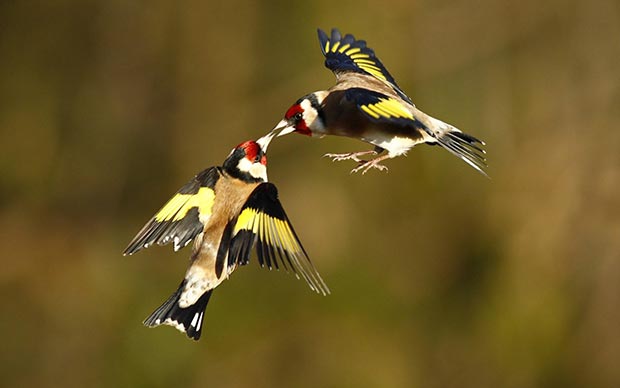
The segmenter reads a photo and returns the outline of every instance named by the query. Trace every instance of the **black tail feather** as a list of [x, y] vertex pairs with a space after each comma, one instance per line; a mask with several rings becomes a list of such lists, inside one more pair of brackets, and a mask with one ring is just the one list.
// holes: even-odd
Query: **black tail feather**
[[482, 147], [485, 143], [472, 136], [459, 131], [448, 131], [437, 137], [437, 141], [441, 146], [467, 163], [485, 176], [489, 177], [485, 171], [487, 167], [485, 155], [486, 153]]
[[148, 317], [143, 322], [145, 326], [151, 327], [155, 327], [163, 324], [172, 326], [183, 332], [191, 339], [196, 340], [200, 339], [205, 310], [211, 296], [213, 290], [209, 290], [202, 295], [196, 303], [186, 308], [179, 307], [178, 302], [187, 281], [183, 280], [177, 291]]

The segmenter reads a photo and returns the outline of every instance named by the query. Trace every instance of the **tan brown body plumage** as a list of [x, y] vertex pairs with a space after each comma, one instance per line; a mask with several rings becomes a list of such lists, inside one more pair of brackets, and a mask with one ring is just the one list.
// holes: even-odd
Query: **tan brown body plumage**
[[140, 231], [128, 246], [124, 253], [129, 255], [154, 244], [163, 245], [174, 243], [175, 252], [194, 240], [190, 257], [190, 265], [183, 280], [176, 291], [143, 322], [148, 326], [170, 325], [185, 333], [192, 339], [200, 338], [204, 312], [214, 289], [222, 283], [237, 268], [248, 263], [253, 249], [261, 266], [272, 268], [283, 268], [304, 279], [313, 290], [326, 295], [329, 290], [310, 261], [279, 201], [276, 187], [267, 181], [265, 150], [273, 135], [268, 135], [258, 140], [243, 143], [233, 150], [222, 166], [209, 168], [201, 172], [180, 189]]

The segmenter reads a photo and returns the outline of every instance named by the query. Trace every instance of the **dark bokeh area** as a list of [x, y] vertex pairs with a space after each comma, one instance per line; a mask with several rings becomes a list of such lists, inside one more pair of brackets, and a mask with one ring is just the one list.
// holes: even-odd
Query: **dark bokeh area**
[[[620, 129], [620, 5], [616, 0], [481, 1], [302, 2], [144, 2], [62, 0], [52, 2], [0, 1], [0, 243], [2, 247], [0, 338], [0, 385], [8, 387], [346, 387], [620, 387]], [[168, 197], [202, 168], [220, 163], [237, 143], [266, 134], [300, 95], [333, 85], [333, 75], [323, 67], [315, 29], [334, 26], [367, 41], [419, 108], [487, 141], [490, 181], [438, 147], [418, 146], [407, 155], [387, 162], [389, 173], [349, 174], [352, 163], [331, 163], [323, 153], [365, 150], [365, 144], [341, 138], [311, 139], [293, 134], [274, 141], [269, 149], [269, 174], [304, 245], [332, 291], [329, 297], [318, 296], [291, 275], [260, 269], [255, 262], [239, 270], [215, 292], [207, 311], [202, 339], [195, 344], [170, 327], [147, 329], [140, 322], [176, 288], [187, 266], [188, 250], [173, 255], [171, 247], [152, 248], [130, 257], [120, 255], [131, 238]]]

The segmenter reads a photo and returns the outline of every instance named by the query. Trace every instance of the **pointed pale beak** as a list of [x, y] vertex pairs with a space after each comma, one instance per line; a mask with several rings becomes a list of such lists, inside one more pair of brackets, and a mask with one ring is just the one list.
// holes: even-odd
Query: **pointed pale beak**
[[282, 119], [276, 126], [272, 131], [272, 133], [279, 132], [276, 137], [278, 137], [286, 135], [295, 131], [295, 127], [291, 125], [290, 126], [288, 122], [286, 119]]
[[255, 141], [258, 143], [262, 150], [265, 154], [267, 153], [267, 149], [272, 139], [276, 136], [276, 132], [274, 128], [271, 132]]

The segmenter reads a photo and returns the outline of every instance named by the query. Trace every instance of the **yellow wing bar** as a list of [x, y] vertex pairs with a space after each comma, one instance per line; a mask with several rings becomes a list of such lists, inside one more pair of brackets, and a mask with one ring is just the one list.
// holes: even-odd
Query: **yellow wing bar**
[[219, 168], [211, 167], [200, 172], [173, 195], [165, 204], [142, 228], [125, 249], [124, 254], [129, 255], [154, 244], [163, 245], [174, 242], [174, 251], [178, 250], [187, 245], [202, 231], [210, 216], [215, 199], [214, 188], [220, 176]]
[[184, 194], [178, 193], [167, 202], [155, 216], [156, 221], [160, 222], [167, 221], [177, 221], [183, 219], [191, 208], [197, 207], [200, 214], [202, 216], [210, 215], [215, 198], [215, 193], [210, 187], [201, 187], [196, 194]]
[[232, 227], [232, 241], [229, 251], [228, 260], [243, 265], [248, 262], [251, 249], [255, 247], [258, 260], [262, 267], [266, 265], [270, 268], [280, 268], [279, 262], [287, 271], [292, 271], [298, 278], [302, 277], [314, 291], [324, 294], [328, 294], [329, 290], [312, 264], [301, 244], [281, 204], [278, 199], [276, 187], [270, 183], [261, 183], [251, 194]]
[[381, 98], [377, 103], [364, 105], [360, 106], [361, 109], [369, 115], [377, 119], [382, 118], [397, 118], [414, 119], [413, 114], [407, 109], [398, 101], [394, 99], [390, 98]]
[[251, 208], [246, 208], [240, 215], [233, 231], [233, 235], [237, 234], [240, 230], [247, 230], [257, 235], [260, 240], [272, 246], [281, 248], [293, 254], [304, 253], [289, 225], [286, 221], [280, 219], [258, 211]]

